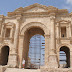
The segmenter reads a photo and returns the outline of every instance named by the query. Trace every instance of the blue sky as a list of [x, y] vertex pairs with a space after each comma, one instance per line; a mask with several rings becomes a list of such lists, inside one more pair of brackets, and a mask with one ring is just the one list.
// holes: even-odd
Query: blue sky
[[11, 12], [20, 7], [25, 7], [30, 5], [36, 3], [42, 4], [48, 6], [54, 6], [60, 9], [68, 9], [69, 12], [72, 12], [72, 0], [1, 0], [0, 3], [0, 15], [2, 15], [2, 14], [6, 16], [7, 14], [7, 12]]

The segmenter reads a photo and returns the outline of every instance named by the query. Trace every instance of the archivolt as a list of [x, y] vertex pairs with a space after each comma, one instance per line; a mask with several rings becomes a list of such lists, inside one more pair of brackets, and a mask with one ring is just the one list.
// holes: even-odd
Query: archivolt
[[58, 46], [58, 51], [59, 51], [61, 47], [65, 46], [69, 48], [70, 50], [71, 46], [68, 44], [62, 44]]
[[37, 27], [42, 29], [43, 30], [45, 34], [49, 34], [49, 30], [47, 30], [47, 27], [43, 24], [39, 22], [32, 22], [27, 24], [21, 29], [20, 34], [20, 35], [24, 35], [24, 33], [28, 30], [33, 27]]

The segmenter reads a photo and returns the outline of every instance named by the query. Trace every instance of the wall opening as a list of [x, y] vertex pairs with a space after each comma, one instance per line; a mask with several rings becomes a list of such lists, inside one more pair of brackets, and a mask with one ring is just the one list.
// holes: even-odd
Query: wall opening
[[66, 27], [61, 27], [61, 37], [66, 37]]
[[60, 57], [59, 55], [60, 60], [59, 63], [61, 68], [69, 68], [70, 66], [70, 51], [68, 47], [64, 46], [60, 48]]
[[3, 48], [2, 46], [1, 53], [1, 65], [7, 65], [8, 61], [9, 51], [9, 47], [8, 46], [4, 46]]
[[10, 37], [10, 34], [11, 28], [6, 28], [5, 38], [6, 37]]
[[37, 69], [41, 67], [39, 66], [44, 66], [44, 64], [45, 60], [44, 62], [45, 57], [44, 59], [45, 51], [45, 40], [43, 36], [38, 34], [33, 36], [32, 36], [30, 40], [29, 47], [28, 61], [27, 68], [28, 68], [32, 69], [30, 68], [34, 69], [32, 68]]
[[32, 28], [31, 28], [25, 32], [24, 41], [23, 55], [23, 57], [25, 60], [25, 68], [30, 69], [36, 69], [41, 68], [39, 67], [44, 65], [44, 60], [45, 48], [45, 44], [44, 35], [44, 31], [40, 28], [34, 27]]

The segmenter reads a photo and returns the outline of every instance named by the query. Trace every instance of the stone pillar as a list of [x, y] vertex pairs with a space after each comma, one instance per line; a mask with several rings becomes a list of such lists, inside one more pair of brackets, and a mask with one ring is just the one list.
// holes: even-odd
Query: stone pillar
[[2, 37], [4, 37], [4, 24], [2, 24], [1, 36]]
[[72, 68], [72, 51], [70, 51], [70, 68]]
[[2, 24], [4, 20], [4, 15], [0, 15], [0, 36], [1, 34], [2, 28]]
[[59, 43], [60, 33], [59, 27], [59, 23], [57, 23], [56, 27], [57, 35], [56, 33], [57, 43]]
[[69, 23], [69, 36], [71, 39], [71, 23]]
[[23, 44], [24, 36], [20, 36], [19, 39], [19, 45], [18, 54], [18, 58], [19, 68], [21, 68], [22, 64], [22, 60], [23, 48]]
[[18, 42], [19, 38], [19, 29], [20, 31], [19, 27], [20, 29], [20, 24], [21, 16], [17, 16], [17, 25], [15, 30], [14, 41], [13, 52], [10, 54], [9, 59], [8, 65], [11, 67], [17, 67], [18, 63], [17, 65], [18, 61], [17, 63], [18, 52], [17, 54], [18, 50], [18, 44], [19, 40]]
[[1, 33], [2, 25], [2, 21], [0, 21], [0, 35], [1, 37]]
[[[70, 48], [70, 68], [72, 68], [72, 50]], [[71, 16], [71, 28], [72, 26], [72, 12], [70, 16]], [[71, 42], [72, 40], [72, 28], [71, 30]]]
[[69, 37], [69, 26], [66, 27], [66, 33], [68, 39]]
[[49, 51], [49, 38], [50, 36], [49, 35], [45, 35], [45, 67], [49, 66], [48, 65], [48, 61]]
[[55, 34], [55, 16], [50, 16], [50, 20], [51, 24], [50, 22], [51, 27], [50, 30], [51, 28], [50, 32], [51, 30], [50, 35], [50, 45], [49, 58], [49, 67], [52, 68], [58, 68], [58, 63], [56, 51], [56, 47]]
[[1, 47], [0, 49], [0, 66], [1, 64]]

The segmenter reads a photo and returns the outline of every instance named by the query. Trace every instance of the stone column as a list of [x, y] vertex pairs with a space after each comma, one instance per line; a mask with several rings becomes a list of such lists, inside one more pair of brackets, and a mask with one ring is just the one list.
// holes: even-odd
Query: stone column
[[17, 63], [18, 52], [17, 54], [18, 50], [18, 44], [19, 40], [18, 42], [19, 38], [19, 29], [20, 31], [19, 27], [20, 29], [20, 24], [21, 16], [17, 16], [16, 20], [17, 18], [17, 25], [15, 30], [14, 41], [13, 51], [10, 55], [9, 57], [9, 61], [8, 65], [12, 67], [17, 67], [18, 63], [17, 65], [18, 61]]
[[0, 21], [0, 35], [1, 37], [1, 33], [2, 25], [2, 21]]
[[49, 66], [48, 65], [48, 61], [49, 51], [49, 40], [50, 36], [49, 35], [45, 35], [45, 67]]
[[56, 28], [57, 34], [56, 35], [58, 45], [59, 44], [60, 32], [59, 27], [59, 23], [57, 23]]
[[1, 37], [4, 37], [4, 24], [2, 24], [1, 35]]
[[58, 63], [56, 51], [56, 46], [55, 33], [55, 16], [52, 16], [51, 14], [50, 18], [50, 22], [51, 26], [50, 30], [51, 28], [50, 32], [51, 30], [50, 35], [50, 45], [49, 58], [49, 67], [52, 68], [58, 68]]
[[0, 36], [1, 34], [2, 28], [2, 24], [4, 20], [4, 16], [2, 15], [0, 15]]
[[71, 39], [71, 23], [69, 23], [69, 36]]
[[1, 44], [3, 41], [5, 31], [4, 30], [4, 24], [2, 24], [1, 32], [0, 39]]
[[71, 23], [70, 27], [71, 25], [70, 29], [71, 27], [71, 35], [70, 42], [72, 45], [72, 12], [71, 14], [70, 17], [71, 15], [71, 20], [70, 25]]
[[[71, 34], [72, 36], [72, 12], [70, 16], [71, 18]], [[72, 38], [72, 37], [71, 37], [71, 38]]]
[[68, 39], [69, 37], [69, 26], [66, 27], [66, 33]]
[[[72, 68], [72, 50], [70, 50], [70, 68]], [[72, 13], [71, 13], [71, 27], [72, 27]], [[71, 29], [71, 42], [72, 42], [72, 29]], [[72, 44], [72, 43], [71, 43]]]
[[0, 66], [1, 64], [1, 47], [0, 49]]
[[70, 51], [70, 68], [72, 68], [72, 51]]
[[22, 64], [22, 60], [23, 48], [23, 44], [24, 36], [20, 36], [19, 39], [19, 45], [18, 54], [18, 58], [19, 68], [21, 68]]

